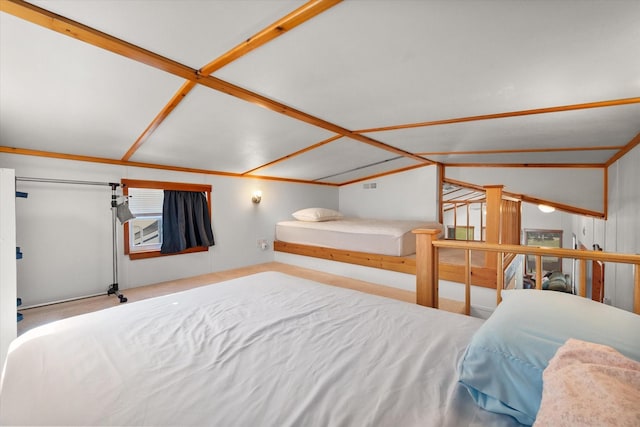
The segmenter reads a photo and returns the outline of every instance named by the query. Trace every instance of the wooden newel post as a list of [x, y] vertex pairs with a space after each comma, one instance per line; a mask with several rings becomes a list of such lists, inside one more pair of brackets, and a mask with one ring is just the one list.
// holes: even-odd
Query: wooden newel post
[[[501, 243], [501, 215], [502, 195], [503, 185], [486, 185], [484, 187], [486, 194], [486, 202], [487, 206], [486, 215], [486, 224], [485, 239], [486, 243], [492, 243], [496, 244]], [[485, 252], [485, 266], [491, 268], [496, 267], [497, 258], [497, 254], [494, 252]]]
[[440, 230], [434, 229], [416, 229], [412, 231], [416, 236], [416, 300], [417, 304], [434, 308], [438, 308], [438, 275], [437, 270], [438, 266], [437, 253], [437, 249], [432, 244], [433, 240], [437, 240]]

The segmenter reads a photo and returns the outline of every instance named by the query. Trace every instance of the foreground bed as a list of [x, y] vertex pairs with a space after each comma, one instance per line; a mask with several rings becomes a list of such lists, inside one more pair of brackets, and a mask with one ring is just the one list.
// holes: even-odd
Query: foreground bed
[[482, 324], [480, 320], [340, 288], [327, 286], [272, 271], [58, 321], [32, 330], [12, 342], [0, 390], [0, 424], [5, 425], [23, 424], [106, 425], [363, 426], [415, 426], [518, 425], [512, 417], [480, 410], [464, 387], [458, 383], [457, 365], [473, 335]]
[[511, 426], [520, 423], [537, 427], [638, 425], [640, 415], [640, 316], [569, 294], [549, 291], [513, 290], [503, 292], [504, 300], [487, 321], [313, 282], [274, 272], [267, 272], [54, 322], [27, 332], [11, 344], [0, 387], [0, 425], [149, 425], [284, 426]]

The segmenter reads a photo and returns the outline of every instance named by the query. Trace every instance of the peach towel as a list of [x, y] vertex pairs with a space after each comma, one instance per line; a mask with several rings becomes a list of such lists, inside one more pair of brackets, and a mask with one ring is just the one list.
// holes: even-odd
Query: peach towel
[[611, 347], [570, 338], [556, 353], [543, 373], [543, 388], [541, 405], [533, 427], [588, 426], [605, 426], [636, 427], [640, 426], [640, 362], [627, 358]]

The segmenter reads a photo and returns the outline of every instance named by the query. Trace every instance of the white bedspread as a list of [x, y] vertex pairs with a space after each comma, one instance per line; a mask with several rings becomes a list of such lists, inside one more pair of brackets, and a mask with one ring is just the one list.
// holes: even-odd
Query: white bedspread
[[415, 237], [411, 230], [418, 228], [431, 228], [442, 229], [442, 225], [436, 222], [401, 220], [390, 220], [351, 218], [320, 222], [298, 221], [281, 221], [276, 224], [276, 239], [285, 242], [356, 251], [395, 256], [405, 256], [415, 253], [416, 248]]
[[272, 271], [58, 321], [29, 331], [12, 343], [0, 387], [0, 424], [5, 425], [158, 425], [263, 426], [419, 426], [514, 425], [513, 419], [485, 412], [476, 406], [465, 391], [457, 385], [456, 363], [481, 320], [339, 288], [322, 285]]

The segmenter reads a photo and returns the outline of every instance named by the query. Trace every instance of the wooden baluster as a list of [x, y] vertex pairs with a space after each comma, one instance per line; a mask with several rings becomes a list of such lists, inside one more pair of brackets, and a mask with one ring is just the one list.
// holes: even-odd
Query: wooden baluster
[[635, 314], [640, 314], [640, 264], [635, 264], [634, 267], [634, 304], [633, 309]]
[[542, 256], [538, 255], [535, 255], [536, 283], [536, 289], [541, 290], [542, 290], [542, 283], [543, 279], [542, 270]]
[[465, 249], [465, 314], [470, 315], [470, 305], [471, 274], [471, 270], [470, 255], [471, 251], [469, 249]]
[[500, 304], [501, 300], [502, 300], [501, 295], [502, 289], [504, 289], [504, 252], [498, 252], [497, 257], [497, 278], [496, 282], [497, 300], [497, 304]]
[[581, 259], [579, 261], [578, 259], [579, 269], [579, 274], [580, 278], [579, 283], [579, 295], [582, 297], [586, 297], [587, 270], [587, 266], [586, 261], [587, 260]]
[[[454, 214], [454, 218], [453, 225], [454, 235], [453, 239], [456, 239], [457, 237], [456, 231], [457, 229], [457, 217], [458, 203], [456, 202], [453, 203], [454, 208], [453, 212]], [[448, 238], [448, 236], [445, 236], [445, 238]]]
[[467, 219], [466, 224], [466, 241], [473, 240], [474, 240], [473, 236], [470, 240], [469, 238], [470, 218], [470, 204], [467, 200], [466, 205], [466, 215]]
[[481, 202], [480, 205], [480, 241], [485, 241], [486, 239], [484, 235], [483, 237], [484, 221], [484, 203]]
[[[435, 308], [439, 308], [439, 250], [436, 246], [432, 246], [432, 255], [433, 259], [432, 268], [433, 286], [432, 284], [433, 306]], [[434, 236], [434, 240], [436, 240], [437, 232]]]

